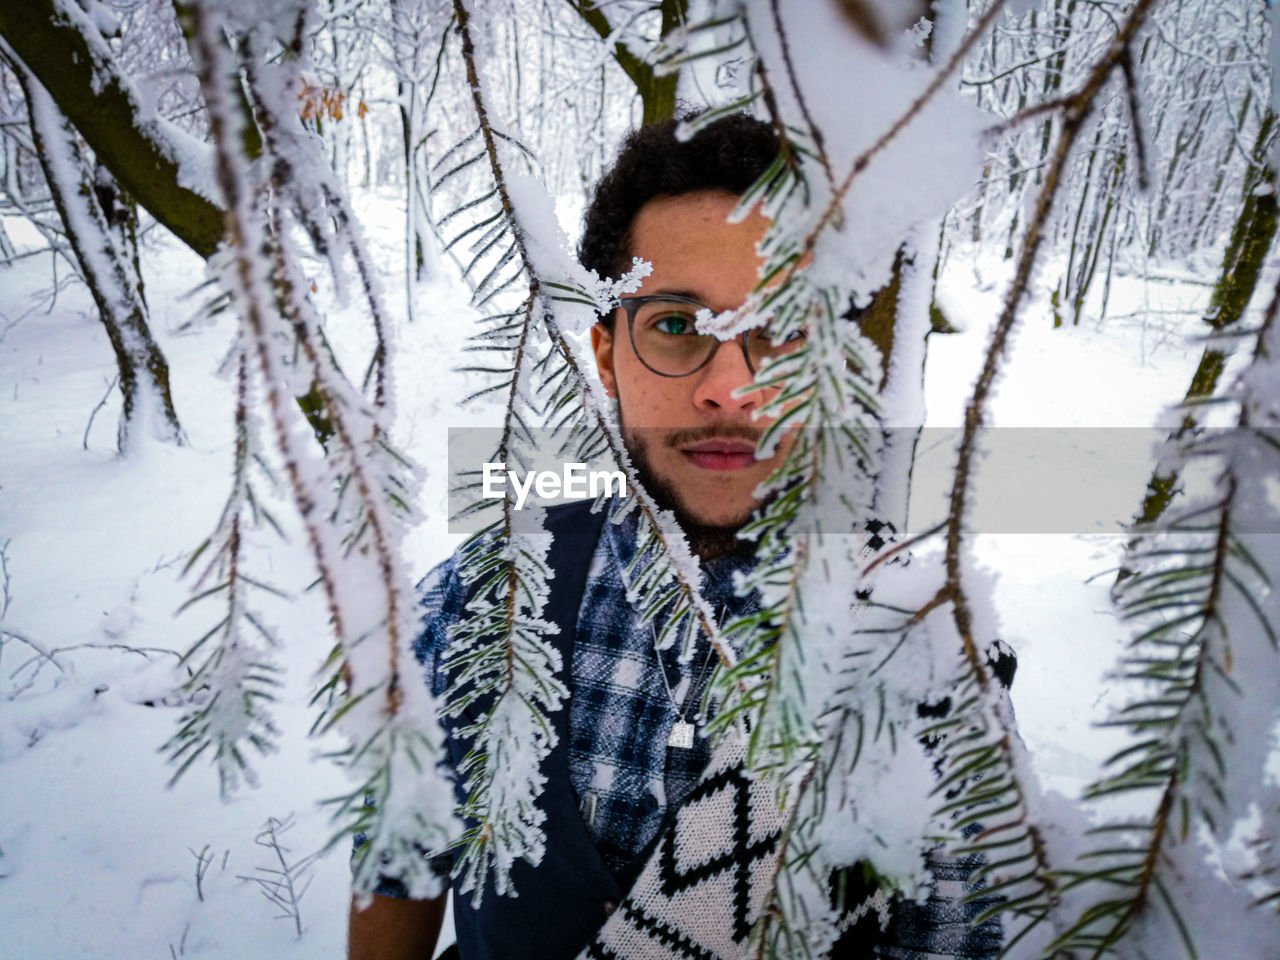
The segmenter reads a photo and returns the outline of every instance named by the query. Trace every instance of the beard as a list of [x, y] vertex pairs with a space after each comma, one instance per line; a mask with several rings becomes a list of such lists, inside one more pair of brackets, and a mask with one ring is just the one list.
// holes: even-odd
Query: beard
[[[631, 430], [621, 423], [623, 440], [639, 482], [659, 509], [668, 510], [674, 515], [688, 542], [691, 552], [705, 562], [734, 554], [754, 555], [754, 541], [739, 539], [738, 532], [751, 517], [751, 512], [729, 523], [714, 525], [697, 520], [692, 514], [676, 485], [658, 475], [651, 465], [649, 453], [649, 438], [642, 429]], [[662, 439], [669, 445], [696, 441], [709, 436], [729, 437], [757, 442], [760, 431], [744, 427], [706, 428], [679, 431]]]

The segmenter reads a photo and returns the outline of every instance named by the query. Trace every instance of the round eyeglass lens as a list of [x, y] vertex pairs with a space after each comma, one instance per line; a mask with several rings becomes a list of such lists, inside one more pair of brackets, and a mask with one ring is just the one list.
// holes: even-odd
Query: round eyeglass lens
[[[652, 369], [669, 376], [681, 376], [694, 372], [706, 362], [720, 341], [714, 335], [698, 333], [696, 329], [696, 314], [703, 307], [695, 302], [682, 299], [653, 299], [642, 302], [635, 307], [632, 322], [633, 343], [641, 360]], [[803, 344], [807, 333], [800, 331], [775, 344], [770, 333], [765, 327], [758, 327], [744, 333], [750, 369], [754, 374], [767, 360], [795, 351]]]
[[681, 300], [649, 300], [639, 305], [634, 312], [632, 331], [636, 352], [645, 363], [654, 369], [669, 375], [681, 375], [697, 369], [715, 348], [717, 341], [713, 335], [697, 333], [695, 327], [698, 304]]

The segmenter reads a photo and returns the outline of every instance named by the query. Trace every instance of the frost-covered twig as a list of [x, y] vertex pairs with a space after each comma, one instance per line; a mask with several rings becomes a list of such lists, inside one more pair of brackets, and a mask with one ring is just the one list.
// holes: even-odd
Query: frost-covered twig
[[117, 642], [107, 643], [88, 642], [57, 647], [50, 647], [18, 629], [0, 622], [0, 657], [9, 642], [20, 642], [35, 652], [9, 671], [8, 679], [15, 680], [25, 672], [30, 671], [23, 681], [5, 694], [5, 699], [14, 699], [31, 688], [48, 665], [54, 666], [63, 677], [74, 676], [74, 671], [70, 663], [65, 663], [58, 659], [65, 654], [82, 650], [110, 650], [134, 654], [150, 661], [153, 655], [172, 656], [176, 659], [180, 656], [170, 649], [126, 644]]
[[44, 666], [51, 663], [65, 676], [68, 672], [68, 668], [58, 661], [57, 657], [61, 650], [48, 648], [44, 644], [17, 630], [4, 624], [0, 624], [0, 655], [9, 641], [21, 642], [36, 652], [11, 672], [8, 679], [14, 680], [24, 670], [36, 663], [36, 668], [24, 682], [6, 694], [6, 699], [12, 699], [29, 689], [34, 683]]
[[[1121, 673], [1135, 695], [1111, 723], [1129, 730], [1133, 742], [1108, 760], [1120, 769], [1092, 784], [1088, 797], [1156, 796], [1152, 813], [1097, 829], [1097, 845], [1073, 873], [1070, 885], [1093, 895], [1058, 943], [1067, 948], [1086, 948], [1096, 957], [1120, 950], [1134, 938], [1198, 956], [1195, 931], [1184, 915], [1209, 898], [1217, 909], [1240, 908], [1242, 899], [1261, 905], [1280, 897], [1280, 886], [1268, 861], [1268, 846], [1279, 835], [1276, 790], [1268, 785], [1269, 739], [1278, 720], [1274, 703], [1274, 678], [1280, 666], [1280, 611], [1274, 577], [1280, 566], [1280, 513], [1263, 491], [1280, 470], [1280, 287], [1278, 283], [1258, 332], [1252, 361], [1237, 381], [1230, 399], [1239, 404], [1236, 429], [1220, 434], [1182, 438], [1179, 449], [1184, 460], [1207, 459], [1222, 465], [1210, 494], [1181, 508], [1131, 541], [1125, 560], [1132, 573], [1116, 590], [1119, 610], [1134, 630]], [[1227, 843], [1237, 825], [1261, 813], [1262, 828], [1251, 855], [1258, 868], [1244, 875], [1254, 887], [1247, 893], [1220, 888], [1200, 834], [1202, 824], [1218, 843]], [[1230, 956], [1280, 934], [1280, 917], [1265, 910], [1242, 911], [1231, 929], [1237, 945], [1216, 936], [1213, 949]]]
[[[352, 494], [343, 519], [349, 532], [331, 560], [372, 551], [380, 586], [386, 632], [384, 701], [387, 714], [395, 716], [403, 695], [399, 661], [407, 645], [404, 641], [411, 629], [411, 604], [406, 602], [407, 578], [399, 568], [397, 522], [413, 512], [405, 459], [392, 450], [379, 416], [387, 416], [388, 393], [387, 373], [389, 331], [379, 297], [379, 288], [361, 241], [353, 235], [354, 222], [332, 183], [322, 185], [329, 207], [344, 226], [371, 304], [376, 342], [371, 368], [375, 383], [374, 411], [367, 411], [340, 371], [324, 339], [289, 239], [289, 224], [283, 204], [270, 205], [268, 215], [275, 241], [268, 245], [274, 265], [272, 282], [280, 290], [280, 310], [312, 374], [311, 386], [339, 444], [328, 456], [341, 494], [329, 520], [337, 520], [349, 488]], [[245, 61], [250, 92], [255, 96], [255, 112], [269, 150], [280, 155], [271, 175], [276, 191], [295, 192], [293, 209], [304, 209], [303, 187], [295, 179], [318, 166], [286, 127], [286, 118], [272, 97], [277, 81], [263, 76], [264, 49]], [[324, 577], [326, 561], [317, 553]], [[293, 159], [298, 152], [311, 163]], [[317, 226], [311, 232], [313, 239], [319, 237]], [[347, 639], [347, 647], [361, 633]]]
[[[467, 618], [453, 634], [447, 665], [457, 673], [447, 709], [456, 715], [479, 698], [485, 698], [482, 717], [466, 729], [474, 744], [464, 766], [468, 798], [463, 811], [477, 825], [465, 834], [457, 871], [476, 900], [483, 896], [490, 874], [497, 894], [510, 894], [509, 871], [516, 861], [540, 862], [545, 839], [540, 825], [546, 816], [535, 804], [546, 778], [539, 769], [558, 739], [547, 714], [560, 709], [569, 691], [555, 678], [558, 657], [543, 635], [553, 628], [541, 616], [547, 593], [546, 545], [514, 534], [511, 500], [504, 497], [495, 531], [469, 541], [460, 571], [464, 581], [480, 583]], [[528, 265], [524, 238], [513, 221], [514, 212], [482, 90], [471, 33], [470, 10], [459, 0], [453, 6], [472, 103], [501, 208], [498, 223], [512, 232], [509, 249]], [[530, 271], [527, 297], [510, 329], [511, 356], [503, 427], [494, 460], [505, 463], [520, 459], [513, 448], [519, 423], [517, 409], [526, 392], [540, 280]], [[488, 276], [503, 268], [501, 258]]]
[[938, 789], [948, 789], [950, 798], [942, 810], [962, 813], [959, 825], [981, 821], [984, 831], [957, 851], [998, 855], [980, 868], [977, 876], [993, 879], [986, 892], [999, 892], [1005, 899], [999, 910], [1017, 911], [1030, 922], [1012, 938], [1014, 942], [1046, 918], [1060, 931], [1054, 912], [1061, 894], [1041, 825], [1033, 820], [1026, 790], [1034, 780], [1022, 747], [986, 659], [985, 639], [978, 635], [965, 560], [966, 509], [972, 482], [972, 465], [989, 395], [1022, 301], [1026, 295], [1049, 215], [1072, 147], [1102, 87], [1122, 59], [1154, 0], [1138, 0], [1105, 55], [1099, 59], [1078, 91], [1067, 102], [1058, 141], [1021, 243], [1016, 269], [966, 411], [948, 513], [945, 546], [945, 583], [925, 608], [949, 606], [964, 665], [951, 716], [936, 732], [952, 731], [942, 743], [943, 777]]
[[[420, 855], [420, 844], [446, 844], [454, 830], [450, 785], [438, 765], [443, 743], [433, 697], [421, 683], [400, 680], [412, 672], [408, 637], [413, 629], [412, 585], [397, 551], [402, 521], [412, 502], [406, 461], [390, 449], [378, 416], [343, 377], [326, 348], [291, 239], [294, 224], [287, 218], [305, 189], [292, 178], [314, 164], [304, 138], [285, 134], [284, 125], [300, 122], [286, 108], [307, 22], [308, 6], [300, 2], [274, 22], [239, 21], [228, 6], [195, 5], [193, 41], [213, 134], [218, 181], [227, 204], [230, 245], [224, 278], [243, 316], [244, 347], [254, 358], [288, 479], [325, 592], [337, 644], [317, 699], [331, 698], [322, 726], [345, 731], [351, 746], [335, 758], [356, 775], [354, 789], [334, 799], [334, 819], [343, 825], [331, 843], [358, 829], [370, 839], [355, 855], [354, 885], [357, 892], [371, 891], [381, 870], [397, 875], [414, 897], [434, 896], [441, 886]], [[227, 30], [240, 35], [239, 52], [268, 154], [279, 148], [268, 164], [247, 165], [238, 131], [236, 67], [222, 38]], [[301, 372], [334, 429], [332, 445], [322, 467], [286, 400]], [[284, 365], [279, 340], [298, 345], [299, 368]], [[285, 48], [280, 61], [267, 63], [277, 41]]]
[[112, 392], [118, 384], [119, 378], [117, 373], [108, 384], [103, 396], [91, 412], [88, 419], [82, 440], [82, 448], [88, 451], [88, 440], [93, 423], [97, 413], [104, 408]]
[[214, 533], [193, 552], [184, 569], [184, 574], [208, 551], [209, 561], [191, 588], [192, 596], [181, 606], [180, 611], [208, 597], [224, 599], [227, 613], [186, 651], [181, 662], [191, 662], [207, 643], [210, 648], [192, 671], [183, 688], [196, 703], [182, 717], [177, 731], [163, 748], [177, 768], [169, 783], [175, 783], [203, 753], [211, 750], [223, 797], [237, 789], [241, 776], [252, 785], [257, 779], [245, 755], [245, 743], [264, 755], [272, 750], [277, 730], [266, 708], [274, 699], [277, 669], [251, 631], [270, 647], [279, 646], [274, 636], [246, 599], [253, 589], [281, 596], [281, 592], [244, 572], [244, 528], [246, 514], [251, 524], [260, 514], [279, 530], [269, 511], [256, 500], [248, 473], [255, 462], [261, 463], [250, 426], [249, 357], [243, 345], [236, 350], [235, 433], [232, 488]]
[[[481, 583], [464, 622], [453, 635], [448, 665], [458, 671], [449, 711], [461, 711], [481, 696], [491, 696], [480, 719], [465, 731], [476, 743], [464, 767], [469, 797], [465, 811], [477, 825], [466, 837], [457, 870], [478, 897], [491, 870], [498, 893], [509, 892], [507, 872], [516, 858], [537, 862], [543, 852], [542, 815], [535, 802], [545, 780], [538, 767], [556, 741], [548, 713], [560, 708], [567, 691], [554, 679], [558, 658], [542, 636], [550, 627], [540, 617], [546, 594], [546, 542], [514, 532], [510, 501], [504, 500], [495, 525], [466, 545], [460, 572], [464, 581]], [[472, 12], [462, 0], [454, 0], [454, 13], [481, 149], [467, 155], [440, 178], [439, 183], [478, 162], [487, 168], [487, 190], [455, 213], [477, 209], [478, 223], [461, 229], [449, 246], [481, 229], [463, 273], [474, 283], [474, 302], [481, 306], [523, 281], [526, 288], [520, 308], [491, 318], [479, 347], [504, 351], [510, 358], [506, 366], [481, 368], [502, 377], [490, 389], [506, 390], [504, 425], [494, 460], [520, 462], [530, 450], [524, 415], [530, 404], [534, 349], [550, 349], [555, 369], [540, 361], [547, 410], [584, 411], [578, 444], [600, 443], [622, 463], [627, 463], [621, 439], [600, 411], [574, 350], [562, 333], [555, 313], [571, 302], [593, 310], [592, 295], [555, 275], [538, 258], [502, 155], [506, 139], [490, 117], [473, 35]], [[684, 597], [675, 601], [672, 616], [698, 618], [714, 639], [710, 613], [697, 599], [688, 563], [678, 577]], [[651, 502], [640, 492], [647, 533], [661, 541], [660, 561], [670, 556], [672, 530], [658, 519]]]
[[959, 68], [972, 49], [1003, 9], [1006, 0], [993, 0], [945, 64], [937, 70], [932, 80], [915, 100], [873, 144], [856, 157], [844, 179], [836, 187], [828, 204], [793, 259], [788, 273], [793, 276], [799, 270], [806, 257], [812, 254], [823, 232], [830, 226], [840, 220], [841, 206], [856, 179], [870, 164], [875, 157], [886, 149], [901, 132], [914, 120]]
[[261, 831], [255, 838], [255, 843], [268, 849], [274, 854], [278, 866], [254, 868], [267, 876], [253, 876], [237, 875], [238, 879], [250, 881], [259, 885], [259, 890], [266, 899], [281, 911], [276, 918], [293, 921], [297, 936], [301, 937], [303, 930], [301, 922], [300, 903], [311, 883], [310, 871], [319, 853], [313, 853], [291, 862], [286, 856], [290, 849], [281, 844], [281, 837], [296, 824], [290, 813], [282, 820], [272, 817], [268, 818]]
[[[771, 419], [757, 445], [765, 456], [786, 445], [782, 464], [757, 492], [766, 502], [740, 534], [757, 541], [755, 566], [739, 583], [739, 592], [758, 591], [761, 609], [724, 627], [740, 651], [736, 665], [718, 671], [712, 682], [712, 730], [720, 731], [742, 719], [750, 731], [745, 762], [756, 776], [770, 777], [787, 812], [768, 901], [751, 936], [751, 950], [760, 957], [817, 957], [826, 953], [840, 933], [830, 884], [836, 872], [870, 852], [867, 831], [836, 827], [857, 819], [855, 778], [864, 773], [862, 731], [870, 726], [864, 718], [875, 699], [877, 682], [865, 676], [866, 648], [851, 628], [851, 612], [862, 589], [858, 551], [877, 464], [873, 425], [880, 405], [866, 371], [877, 370], [873, 349], [845, 317], [851, 289], [817, 284], [801, 263], [806, 245], [835, 221], [810, 210], [809, 172], [823, 176], [831, 162], [822, 157], [820, 132], [801, 144], [785, 121], [767, 69], [759, 66], [752, 72], [780, 139], [780, 157], [740, 199], [738, 216], [757, 207], [771, 222], [761, 246], [763, 279], [742, 309], [699, 328], [722, 336], [766, 322], [772, 343], [796, 343], [762, 365], [749, 389], [766, 391], [757, 414]], [[915, 839], [908, 874], [919, 869]], [[900, 117], [881, 149], [905, 126]], [[751, 24], [742, 27], [756, 57]]]

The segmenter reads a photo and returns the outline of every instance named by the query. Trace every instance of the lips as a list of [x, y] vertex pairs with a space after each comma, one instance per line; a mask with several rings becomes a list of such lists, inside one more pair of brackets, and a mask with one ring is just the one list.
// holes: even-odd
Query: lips
[[755, 445], [746, 442], [734, 440], [717, 440], [713, 439], [700, 442], [681, 448], [681, 453], [695, 465], [705, 469], [724, 471], [744, 470], [758, 463], [755, 457]]

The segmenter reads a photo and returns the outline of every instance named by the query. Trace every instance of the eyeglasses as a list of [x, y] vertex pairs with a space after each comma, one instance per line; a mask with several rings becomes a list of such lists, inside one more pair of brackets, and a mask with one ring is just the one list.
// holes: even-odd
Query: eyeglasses
[[[712, 335], [695, 332], [696, 314], [707, 307], [699, 301], [679, 295], [663, 295], [622, 297], [619, 302], [626, 315], [631, 343], [637, 357], [646, 368], [661, 376], [675, 378], [689, 376], [709, 364], [717, 349], [725, 342]], [[765, 328], [758, 327], [743, 332], [737, 337], [748, 369], [754, 375], [767, 360], [795, 351], [803, 344], [806, 334], [800, 331], [776, 345]]]

